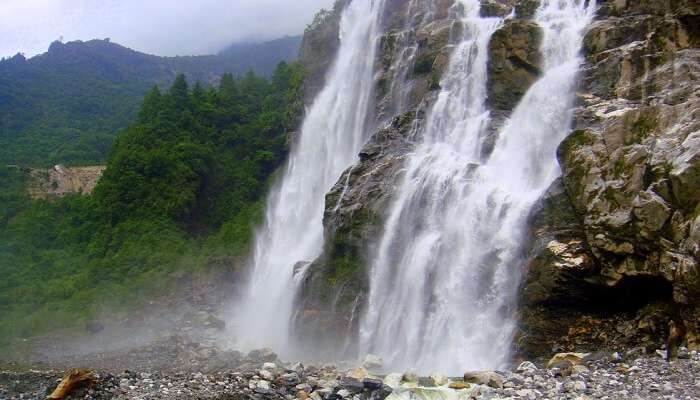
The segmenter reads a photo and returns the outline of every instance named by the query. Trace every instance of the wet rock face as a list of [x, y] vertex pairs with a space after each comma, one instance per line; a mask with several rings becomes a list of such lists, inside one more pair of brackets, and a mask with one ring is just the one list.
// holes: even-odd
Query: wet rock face
[[514, 13], [515, 17], [521, 19], [532, 19], [539, 5], [539, 0], [482, 0], [481, 3], [480, 15], [483, 17], [504, 17]]
[[[494, 147], [498, 133], [513, 110], [533, 83], [538, 79], [541, 73], [540, 66], [543, 57], [540, 53], [541, 29], [534, 21], [519, 19], [509, 19], [492, 35], [489, 45], [487, 95], [487, 103], [491, 111], [491, 118], [488, 129], [489, 138], [485, 142], [483, 148], [483, 156], [485, 159]], [[522, 7], [524, 2], [518, 2], [514, 8]]]
[[453, 11], [455, 4], [454, 0], [442, 0], [436, 1], [418, 0], [412, 3], [410, 8], [404, 1], [392, 0], [387, 3], [383, 23], [387, 27], [379, 45], [379, 54], [376, 64], [377, 75], [375, 92], [376, 104], [376, 120], [386, 123], [399, 114], [416, 109], [433, 92], [439, 88], [440, 79], [448, 63], [453, 40], [461, 31], [461, 26]]
[[[596, 329], [599, 334], [579, 343], [609, 345], [619, 342], [642, 344], [663, 341], [669, 320], [683, 321], [688, 327], [687, 343], [692, 349], [700, 346], [697, 319], [700, 296], [700, 243], [697, 232], [700, 197], [700, 87], [697, 83], [700, 75], [700, 51], [697, 25], [700, 8], [697, 2], [635, 1], [616, 0], [601, 2], [598, 17], [587, 33], [584, 46], [586, 61], [583, 67], [579, 106], [575, 111], [574, 131], [559, 147], [559, 158], [563, 173], [564, 198], [560, 189], [551, 190], [534, 220], [533, 256], [528, 266], [523, 289], [524, 317], [522, 351], [536, 354], [535, 346], [559, 335], [575, 334], [582, 319], [596, 320], [587, 330]], [[625, 296], [639, 301], [633, 309], [628, 308], [612, 316], [603, 313], [605, 307], [592, 301], [597, 295], [623, 303]], [[576, 220], [579, 226], [574, 228], [564, 220]], [[557, 317], [558, 328], [547, 322]]]
[[509, 20], [492, 35], [489, 45], [488, 78], [488, 103], [494, 111], [511, 111], [517, 104], [532, 84], [536, 81], [540, 74], [541, 55], [539, 51], [541, 39], [541, 29], [534, 21], [518, 20]]
[[313, 22], [306, 28], [300, 48], [299, 53], [299, 61], [304, 67], [307, 74], [304, 85], [305, 92], [307, 98], [311, 98], [324, 86], [326, 73], [334, 59], [340, 45], [339, 32], [339, 26], [342, 10], [348, 2], [348, 0], [336, 0], [332, 9], [328, 10], [323, 10], [316, 15]]
[[325, 243], [322, 255], [310, 264], [298, 291], [295, 333], [300, 344], [307, 343], [319, 358], [338, 357], [339, 353], [351, 354], [369, 286], [369, 260], [377, 243], [395, 186], [399, 184], [404, 158], [412, 150], [417, 126], [424, 117], [424, 111], [433, 100], [439, 88], [439, 82], [447, 66], [453, 43], [461, 32], [461, 25], [454, 8], [455, 0], [417, 0], [411, 2], [388, 0], [383, 18], [384, 34], [380, 39], [376, 65], [376, 82], [373, 111], [367, 129], [376, 130], [360, 153], [358, 162], [346, 171], [327, 195], [324, 219]]
[[480, 15], [483, 17], [504, 17], [511, 13], [516, 2], [515, 0], [482, 0], [481, 2]]
[[[390, 203], [391, 195], [399, 181], [404, 158], [411, 150], [413, 145], [409, 140], [414, 114], [408, 113], [395, 119], [392, 124], [378, 131], [360, 153], [360, 161], [346, 171], [326, 197], [327, 206], [324, 218], [326, 245], [322, 256], [311, 264], [300, 289], [299, 306], [300, 311], [295, 318], [296, 336], [315, 350], [328, 349], [332, 352], [351, 350], [369, 286], [367, 267], [382, 226], [382, 218]], [[348, 347], [340, 350], [336, 344], [344, 344]], [[329, 357], [338, 355], [330, 353]]]

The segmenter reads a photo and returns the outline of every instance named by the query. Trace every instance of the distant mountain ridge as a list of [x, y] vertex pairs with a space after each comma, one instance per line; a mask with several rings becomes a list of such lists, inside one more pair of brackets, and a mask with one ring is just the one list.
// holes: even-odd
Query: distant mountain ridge
[[261, 43], [232, 45], [216, 55], [173, 57], [161, 57], [138, 52], [107, 40], [78, 41], [65, 43], [53, 42], [46, 53], [27, 59], [21, 55], [0, 61], [0, 164], [17, 164], [25, 166], [48, 166], [60, 163], [88, 165], [104, 161], [108, 149], [117, 131], [127, 125], [133, 118], [144, 95], [152, 85], [169, 86], [179, 72], [185, 74], [190, 83], [215, 84], [225, 72], [240, 76], [250, 70], [259, 75], [269, 76], [280, 61], [290, 61], [296, 58], [301, 40], [296, 36]]

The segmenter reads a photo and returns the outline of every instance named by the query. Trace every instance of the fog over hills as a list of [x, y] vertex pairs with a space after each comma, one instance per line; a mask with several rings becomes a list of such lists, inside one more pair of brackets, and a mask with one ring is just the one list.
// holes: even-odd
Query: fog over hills
[[332, 0], [227, 0], [181, 0], [176, 2], [165, 0], [4, 0], [0, 2], [0, 57], [8, 57], [20, 52], [29, 57], [43, 53], [51, 42], [62, 37], [67, 41], [109, 38], [123, 45], [151, 54], [164, 56], [213, 54], [231, 43], [266, 41], [302, 32], [318, 10], [332, 6]]

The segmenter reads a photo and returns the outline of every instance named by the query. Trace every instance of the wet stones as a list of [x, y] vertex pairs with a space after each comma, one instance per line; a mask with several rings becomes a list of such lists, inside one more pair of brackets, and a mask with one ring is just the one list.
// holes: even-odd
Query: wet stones
[[[233, 399], [318, 400], [337, 399], [374, 400], [412, 398], [459, 398], [479, 400], [494, 399], [565, 399], [656, 398], [660, 396], [679, 399], [699, 398], [700, 353], [680, 347], [678, 360], [669, 363], [660, 355], [646, 355], [641, 349], [626, 349], [617, 354], [595, 352], [577, 359], [578, 365], [546, 368], [538, 368], [533, 362], [523, 362], [510, 372], [483, 371], [466, 373], [463, 379], [453, 379], [440, 385], [432, 385], [430, 381], [444, 381], [440, 376], [424, 377], [409, 373], [403, 374], [407, 379], [402, 383], [402, 374], [390, 374], [383, 380], [371, 376], [362, 380], [350, 378], [335, 366], [308, 367], [278, 363], [274, 366], [262, 365], [257, 369], [236, 368], [208, 374], [198, 372], [186, 373], [125, 371], [116, 374], [97, 372], [94, 386], [77, 391], [74, 397], [88, 400], [115, 399]], [[25, 398], [42, 398], [58, 384], [62, 372], [0, 372], [0, 398], [11, 400]], [[262, 370], [280, 371], [280, 375], [272, 382], [259, 376]], [[553, 358], [570, 360], [570, 356], [558, 355]], [[300, 381], [296, 386], [289, 386], [298, 377]]]
[[504, 17], [512, 12], [515, 0], [482, 0], [481, 2], [480, 15], [483, 17]]
[[504, 377], [499, 374], [495, 372], [468, 372], [464, 374], [463, 378], [465, 382], [483, 385], [486, 385], [493, 388], [502, 388], [504, 381]]

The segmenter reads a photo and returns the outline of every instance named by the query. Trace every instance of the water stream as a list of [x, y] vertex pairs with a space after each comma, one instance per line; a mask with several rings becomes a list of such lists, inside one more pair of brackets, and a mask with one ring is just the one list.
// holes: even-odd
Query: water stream
[[543, 29], [542, 51], [544, 58], [543, 74], [526, 94], [500, 133], [496, 146], [487, 161], [481, 158], [489, 115], [486, 105], [487, 47], [492, 33], [504, 22], [500, 19], [479, 17], [479, 0], [459, 0], [464, 8], [463, 38], [453, 53], [449, 67], [441, 82], [441, 92], [428, 116], [420, 143], [408, 159], [403, 180], [395, 196], [371, 271], [369, 306], [361, 323], [361, 346], [363, 351], [383, 356], [388, 369], [398, 371], [410, 369], [427, 373], [460, 374], [466, 370], [493, 369], [504, 366], [509, 360], [509, 350], [515, 328], [515, 302], [526, 235], [526, 219], [532, 207], [560, 172], [555, 155], [556, 148], [569, 131], [583, 33], [594, 12], [595, 0], [584, 4], [583, 0], [543, 0], [534, 18]]
[[351, 2], [343, 12], [340, 24], [340, 47], [334, 64], [328, 74], [326, 84], [309, 109], [283, 175], [268, 199], [264, 226], [257, 233], [252, 257], [251, 276], [246, 294], [234, 311], [233, 319], [236, 325], [235, 344], [237, 348], [248, 349], [269, 346], [282, 353], [291, 348], [287, 342], [295, 288], [293, 271], [296, 262], [314, 260], [321, 252], [323, 241], [322, 221], [325, 196], [344, 170], [353, 164], [371, 130], [367, 125], [371, 96], [374, 85], [373, 72], [379, 32], [379, 22], [384, 0], [364, 0]]

